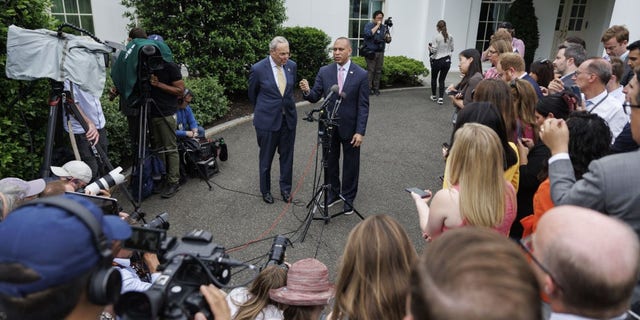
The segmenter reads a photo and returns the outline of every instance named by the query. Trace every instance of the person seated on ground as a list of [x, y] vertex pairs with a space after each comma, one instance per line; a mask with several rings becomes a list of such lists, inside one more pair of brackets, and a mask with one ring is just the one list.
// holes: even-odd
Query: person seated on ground
[[199, 126], [197, 121], [194, 115], [190, 104], [193, 98], [193, 94], [189, 88], [185, 88], [183, 96], [179, 101], [178, 108], [176, 114], [177, 129], [175, 130], [177, 138], [205, 138], [205, 131], [203, 127]]
[[66, 163], [61, 167], [55, 166], [50, 167], [52, 173], [58, 177], [62, 180], [66, 182], [65, 191], [75, 192], [83, 188], [91, 182], [92, 177], [92, 173], [91, 169], [87, 164], [82, 161], [78, 160], [73, 160]]
[[270, 299], [269, 292], [272, 289], [277, 289], [285, 286], [287, 282], [287, 271], [286, 266], [281, 266], [274, 265], [264, 268], [248, 288], [244, 287], [234, 288], [225, 298], [231, 311], [232, 318], [235, 320], [252, 320], [283, 319], [283, 312], [284, 306]]
[[417, 259], [417, 254], [405, 230], [395, 219], [387, 215], [374, 215], [367, 218], [356, 226], [349, 234], [338, 270], [335, 301], [332, 312], [326, 319], [331, 320], [364, 319], [375, 319], [398, 320], [403, 318], [406, 298], [406, 288], [408, 284], [411, 266]]
[[[485, 125], [494, 130], [500, 140], [503, 151], [505, 154], [505, 160], [503, 164], [504, 178], [512, 184], [513, 187], [517, 192], [519, 180], [519, 161], [517, 147], [514, 143], [508, 141], [507, 133], [503, 119], [499, 110], [493, 103], [487, 102], [474, 102], [469, 104], [458, 113], [457, 120], [451, 138], [450, 146], [453, 145], [455, 132], [466, 123], [477, 123]], [[443, 178], [443, 189], [447, 189], [450, 185], [448, 181]], [[503, 81], [495, 80], [493, 83], [504, 85]], [[449, 148], [445, 153], [446, 162], [448, 162], [448, 156]], [[445, 166], [445, 177], [448, 173], [448, 163]], [[506, 96], [509, 102], [511, 98], [508, 93]]]
[[[566, 122], [569, 132], [569, 145], [568, 152], [573, 167], [576, 180], [580, 180], [584, 174], [588, 171], [589, 164], [594, 160], [602, 158], [610, 153], [610, 144], [611, 134], [606, 121], [597, 115], [580, 111], [572, 112]], [[533, 215], [523, 218], [522, 225], [526, 226], [523, 238], [535, 232], [539, 221], [543, 214], [555, 206], [551, 198], [550, 185], [550, 180], [547, 176], [547, 172], [545, 169], [542, 173], [545, 179], [541, 184], [535, 194], [533, 200]]]
[[1, 212], [0, 221], [1, 221], [14, 209], [21, 205], [23, 203], [35, 199], [38, 195], [45, 187], [45, 183], [43, 179], [38, 179], [27, 181], [25, 181], [19, 178], [10, 177], [0, 180], [0, 214]]
[[61, 195], [65, 193], [66, 191], [66, 181], [60, 180], [54, 180], [52, 181], [48, 181], [44, 189], [39, 195], [40, 198], [52, 196]]
[[551, 315], [550, 319], [624, 319], [629, 306], [633, 291], [638, 279], [638, 272], [640, 265], [640, 246], [637, 235], [626, 223], [589, 209], [572, 206], [559, 206], [548, 211], [540, 220], [535, 234], [524, 245], [532, 255], [532, 259], [541, 287], [550, 299]]
[[321, 262], [312, 258], [306, 258], [293, 263], [289, 269], [286, 282], [286, 286], [276, 289], [269, 290], [269, 296], [273, 301], [286, 305], [283, 315], [285, 320], [317, 320], [326, 306], [334, 295], [335, 290], [334, 285], [329, 282], [329, 272], [327, 267]]
[[424, 238], [428, 241], [449, 229], [461, 227], [468, 225], [492, 228], [504, 235], [508, 235], [512, 224], [516, 216], [516, 192], [510, 183], [505, 180], [503, 173], [504, 154], [497, 134], [489, 127], [476, 123], [467, 123], [455, 133], [454, 140], [447, 164], [449, 170], [445, 174], [445, 179], [451, 187], [438, 191], [433, 197], [430, 208], [427, 204], [431, 197], [422, 198], [416, 193], [411, 193], [417, 208], [420, 226]]
[[5, 319], [97, 319], [105, 305], [115, 302], [120, 293], [120, 280], [119, 273], [112, 269], [109, 264], [111, 259], [110, 242], [114, 240], [125, 240], [131, 235], [131, 230], [127, 224], [115, 216], [104, 216], [101, 210], [87, 199], [72, 195], [66, 195], [34, 200], [17, 209], [0, 224], [0, 276], [0, 303]]
[[480, 227], [466, 227], [449, 231], [428, 245], [418, 261], [413, 265], [407, 299], [405, 320], [423, 319], [438, 320], [460, 319], [473, 320], [542, 320], [542, 311], [539, 296], [539, 287], [535, 273], [516, 244], [490, 230]]
[[[156, 253], [146, 252], [141, 252], [141, 261], [133, 261], [134, 251], [123, 247], [123, 241], [114, 241], [112, 248], [113, 253], [115, 257], [112, 264], [117, 268], [121, 275], [122, 279], [122, 284], [121, 293], [132, 291], [144, 291], [150, 288], [153, 283], [160, 277], [161, 273], [156, 270], [160, 264]], [[127, 220], [128, 214], [124, 214], [124, 220]]]

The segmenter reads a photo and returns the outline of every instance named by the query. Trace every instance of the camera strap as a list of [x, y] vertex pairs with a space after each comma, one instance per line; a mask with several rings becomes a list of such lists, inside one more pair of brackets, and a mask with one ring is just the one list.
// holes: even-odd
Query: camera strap
[[67, 117], [66, 116], [67, 131], [69, 136], [70, 142], [74, 155], [75, 160], [82, 160], [79, 153], [77, 144], [73, 130], [71, 120], [71, 110], [68, 110], [69, 106], [66, 104], [70, 103], [75, 104], [74, 94], [73, 93], [73, 89], [74, 83], [69, 80], [69, 95], [71, 96], [61, 100], [65, 109]]

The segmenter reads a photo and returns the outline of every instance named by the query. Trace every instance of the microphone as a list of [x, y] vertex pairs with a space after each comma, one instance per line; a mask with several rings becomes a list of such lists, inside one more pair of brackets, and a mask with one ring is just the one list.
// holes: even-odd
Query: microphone
[[341, 92], [339, 95], [339, 97], [336, 101], [334, 106], [332, 114], [332, 118], [336, 118], [334, 117], [336, 116], [341, 103], [342, 99], [345, 99], [347, 95], [346, 94], [345, 92]]
[[339, 91], [339, 86], [336, 84], [334, 84], [330, 89], [330, 90], [329, 94], [325, 97], [325, 102], [329, 100], [334, 93], [338, 93]]

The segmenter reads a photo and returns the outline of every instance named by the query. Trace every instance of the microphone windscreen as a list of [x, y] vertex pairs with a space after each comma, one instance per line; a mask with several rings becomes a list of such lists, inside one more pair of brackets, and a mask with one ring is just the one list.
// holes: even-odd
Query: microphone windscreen
[[338, 93], [339, 91], [339, 86], [336, 84], [334, 84], [331, 88], [330, 90], [335, 93]]

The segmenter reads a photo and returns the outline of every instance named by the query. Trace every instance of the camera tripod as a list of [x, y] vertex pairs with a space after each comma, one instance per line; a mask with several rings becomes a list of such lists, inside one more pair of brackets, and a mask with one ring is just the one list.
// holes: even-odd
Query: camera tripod
[[[329, 214], [329, 193], [332, 189], [330, 178], [327, 174], [329, 165], [327, 157], [330, 152], [333, 131], [337, 124], [335, 115], [339, 104], [338, 102], [333, 113], [329, 112], [326, 108], [327, 101], [318, 109], [313, 110], [303, 119], [311, 122], [318, 121], [318, 142], [322, 147], [322, 157], [319, 175], [316, 169], [317, 176], [323, 175], [323, 184], [319, 186], [319, 179], [314, 179], [314, 187], [313, 196], [306, 206], [309, 209], [304, 222], [304, 227], [302, 232], [296, 241], [304, 242], [307, 233], [311, 223], [314, 220], [323, 220], [325, 224], [328, 224], [332, 218], [345, 214], [346, 212], [353, 211], [362, 221], [364, 218], [355, 208], [352, 203], [345, 199], [343, 195], [339, 193], [336, 196], [343, 201], [348, 209], [334, 214]], [[314, 113], [320, 113], [317, 119], [312, 118]], [[316, 168], [318, 157], [316, 153]], [[320, 217], [315, 216], [319, 211]]]

